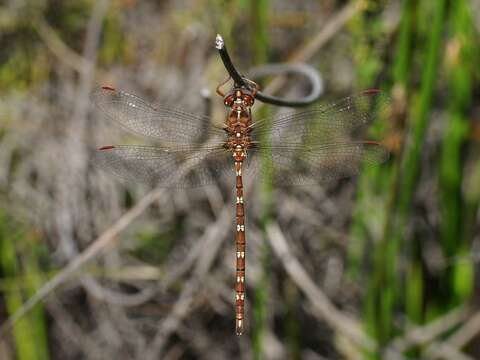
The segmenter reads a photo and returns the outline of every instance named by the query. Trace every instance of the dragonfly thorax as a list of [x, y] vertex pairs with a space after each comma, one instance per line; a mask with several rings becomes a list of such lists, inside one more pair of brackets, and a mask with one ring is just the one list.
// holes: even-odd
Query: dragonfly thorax
[[225, 144], [225, 148], [226, 148], [234, 153], [234, 156], [238, 155], [242, 153], [246, 154], [247, 150], [251, 147], [251, 140], [250, 135], [251, 127], [251, 121], [250, 112], [245, 111], [241, 111], [239, 115], [235, 110], [231, 110], [226, 120], [225, 130], [227, 133], [227, 140]]
[[231, 151], [233, 156], [237, 161], [241, 161], [245, 157], [248, 150], [251, 146], [251, 140], [250, 136], [252, 121], [250, 108], [253, 104], [254, 100], [253, 94], [248, 90], [237, 88], [231, 91], [225, 98], [225, 104], [231, 108], [226, 119], [225, 130], [227, 133], [227, 140], [225, 144], [225, 148]]

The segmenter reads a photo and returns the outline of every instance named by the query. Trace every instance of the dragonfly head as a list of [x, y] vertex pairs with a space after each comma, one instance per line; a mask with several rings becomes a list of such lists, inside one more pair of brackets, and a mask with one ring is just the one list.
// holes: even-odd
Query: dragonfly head
[[245, 110], [252, 106], [254, 102], [254, 98], [255, 94], [254, 91], [248, 89], [242, 88], [233, 88], [224, 98], [224, 102], [225, 106], [232, 108], [232, 110], [236, 111], [240, 111]]

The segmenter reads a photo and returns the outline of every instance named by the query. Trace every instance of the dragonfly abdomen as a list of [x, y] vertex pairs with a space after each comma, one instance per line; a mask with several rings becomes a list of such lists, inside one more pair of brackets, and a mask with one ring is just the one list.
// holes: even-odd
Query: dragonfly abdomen
[[243, 161], [235, 161], [236, 183], [236, 234], [235, 238], [236, 246], [236, 265], [235, 292], [236, 314], [236, 331], [237, 335], [241, 335], [243, 333], [244, 323], [244, 311], [245, 289], [245, 252], [246, 248], [245, 229], [245, 217], [243, 193], [242, 168]]

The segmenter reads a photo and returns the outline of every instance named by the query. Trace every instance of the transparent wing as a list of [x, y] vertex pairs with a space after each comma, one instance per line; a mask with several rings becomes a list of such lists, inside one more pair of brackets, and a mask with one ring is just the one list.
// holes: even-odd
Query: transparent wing
[[141, 182], [153, 186], [179, 188], [203, 186], [219, 181], [229, 176], [234, 176], [232, 154], [220, 146], [207, 147], [199, 147], [187, 146], [183, 148], [177, 148], [173, 150], [166, 148], [146, 146], [117, 145], [119, 146], [106, 146], [97, 151], [94, 161], [100, 166], [107, 169], [119, 177], [132, 182]]
[[111, 87], [105, 86], [98, 90], [93, 95], [93, 99], [98, 108], [110, 119], [127, 129], [140, 135], [159, 140], [164, 144], [190, 144], [201, 141], [212, 136], [224, 136], [223, 130], [212, 126], [209, 118], [202, 116], [188, 113], [175, 109], [162, 106], [153, 106], [144, 100], [136, 96], [123, 91], [118, 91]]
[[[313, 144], [325, 144], [337, 141], [342, 143], [354, 138], [362, 136], [370, 124], [385, 111], [390, 101], [388, 96], [383, 94], [378, 90], [372, 89], [343, 99], [333, 104], [313, 107], [308, 110], [262, 119], [255, 123], [252, 135], [259, 147], [284, 145], [289, 144], [302, 144], [307, 147]], [[266, 138], [269, 141], [263, 142]]]
[[[245, 172], [245, 176], [254, 176], [259, 173], [273, 175], [273, 182], [277, 185], [293, 185], [316, 184], [357, 174], [362, 164], [368, 166], [381, 163], [388, 158], [388, 151], [379, 143], [362, 139], [368, 127], [390, 101], [377, 90], [369, 90], [357, 95], [346, 98], [334, 104], [313, 108], [307, 111], [260, 120], [255, 124], [252, 132], [253, 148], [249, 150]], [[135, 96], [104, 87], [95, 97], [97, 105], [111, 118], [127, 128], [140, 134], [159, 139], [174, 147], [126, 146], [106, 147], [98, 153], [97, 161], [121, 177], [134, 181], [142, 181], [156, 186], [187, 187], [206, 185], [228, 176], [233, 179], [231, 153], [223, 148], [222, 142], [205, 148], [195, 144], [195, 140], [206, 136], [225, 136], [223, 130], [205, 126], [204, 118], [165, 108], [155, 108]], [[179, 169], [183, 171], [180, 177], [176, 175]]]
[[249, 154], [248, 163], [249, 175], [260, 174], [264, 177], [271, 178], [272, 184], [279, 186], [325, 184], [334, 180], [351, 177], [359, 173], [360, 168], [374, 166], [380, 164], [387, 160], [389, 156], [388, 150], [378, 143], [371, 141], [361, 141], [348, 143], [329, 143], [306, 146], [290, 146], [274, 147], [262, 150], [252, 149]]
[[387, 109], [389, 98], [377, 90], [368, 90], [356, 95], [345, 98], [333, 104], [313, 107], [309, 110], [262, 119], [255, 123], [252, 133], [253, 147], [250, 152], [249, 166], [252, 172], [259, 172], [264, 175], [271, 174], [275, 185], [293, 185], [320, 184], [341, 178], [349, 177], [358, 174], [362, 166], [372, 166], [383, 162], [388, 158], [389, 152], [378, 142], [365, 140], [369, 125]]

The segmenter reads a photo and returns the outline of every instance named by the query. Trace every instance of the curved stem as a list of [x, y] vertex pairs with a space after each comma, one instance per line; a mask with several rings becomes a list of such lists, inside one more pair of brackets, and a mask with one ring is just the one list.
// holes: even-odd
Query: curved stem
[[[323, 92], [323, 82], [321, 77], [316, 69], [306, 64], [301, 63], [297, 64], [269, 64], [255, 69], [250, 72], [256, 76], [273, 75], [279, 75], [289, 73], [296, 73], [305, 76], [309, 81], [311, 89], [310, 94], [302, 98], [296, 99], [287, 99], [265, 94], [259, 90], [256, 91], [255, 98], [260, 101], [278, 106], [297, 107], [306, 106], [316, 102]], [[240, 74], [234, 66], [221, 35], [217, 34], [216, 39], [216, 47], [219, 52], [221, 58], [226, 69], [233, 80], [235, 86], [250, 89], [253, 82]]]

